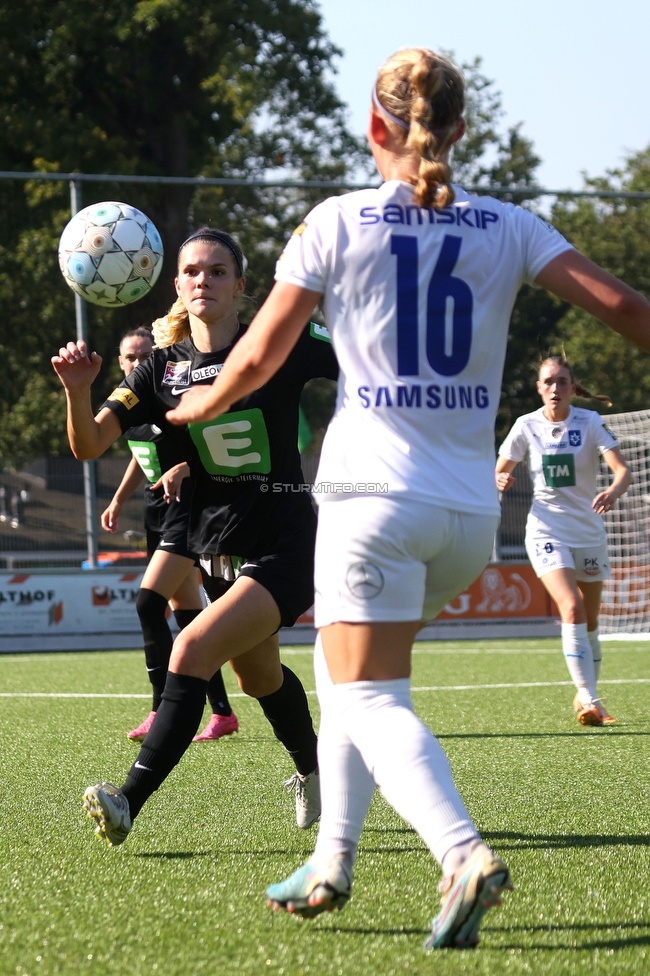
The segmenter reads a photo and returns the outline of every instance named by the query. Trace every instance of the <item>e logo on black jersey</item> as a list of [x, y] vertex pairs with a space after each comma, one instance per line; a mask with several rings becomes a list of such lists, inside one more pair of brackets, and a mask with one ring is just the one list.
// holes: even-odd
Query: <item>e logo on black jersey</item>
[[268, 434], [262, 411], [257, 407], [246, 410], [231, 412], [205, 423], [190, 423], [188, 429], [205, 469], [211, 475], [228, 475], [232, 477], [251, 472], [268, 474], [271, 468], [270, 450]]

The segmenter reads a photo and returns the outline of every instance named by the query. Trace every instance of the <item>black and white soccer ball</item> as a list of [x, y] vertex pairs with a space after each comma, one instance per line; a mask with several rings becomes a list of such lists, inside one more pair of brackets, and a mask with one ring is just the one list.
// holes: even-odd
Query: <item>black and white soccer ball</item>
[[94, 304], [106, 307], [117, 307], [129, 304], [143, 297], [150, 291], [161, 273], [163, 261], [163, 247], [160, 235], [152, 221], [141, 211], [127, 204], [112, 201], [94, 204], [83, 209], [72, 218], [62, 233], [59, 245], [59, 265], [65, 281], [75, 292]]

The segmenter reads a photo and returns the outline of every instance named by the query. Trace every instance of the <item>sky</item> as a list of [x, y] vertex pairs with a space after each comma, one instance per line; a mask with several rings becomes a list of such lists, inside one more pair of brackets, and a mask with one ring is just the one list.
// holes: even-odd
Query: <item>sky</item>
[[606, 170], [622, 166], [626, 155], [650, 146], [650, 1], [641, 0], [449, 0], [445, 3], [427, 0], [318, 0], [328, 37], [344, 51], [334, 83], [341, 99], [349, 105], [352, 131], [365, 133], [371, 87], [379, 65], [401, 46], [425, 46], [453, 51], [458, 62], [482, 58], [482, 71], [502, 94], [505, 127], [523, 121], [523, 131], [543, 161], [537, 172], [539, 183], [549, 189], [582, 189], [582, 170], [590, 176], [603, 176]]

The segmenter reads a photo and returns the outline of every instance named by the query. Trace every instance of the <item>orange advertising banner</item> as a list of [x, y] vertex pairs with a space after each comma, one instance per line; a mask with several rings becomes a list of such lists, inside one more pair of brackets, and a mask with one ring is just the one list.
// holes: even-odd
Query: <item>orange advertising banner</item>
[[[469, 588], [446, 606], [436, 619], [445, 621], [544, 618], [558, 617], [559, 613], [529, 563], [502, 563], [489, 565]], [[298, 623], [313, 624], [313, 608], [299, 618]]]
[[538, 618], [559, 616], [557, 609], [529, 563], [502, 563], [489, 565], [469, 588], [445, 607], [435, 620], [474, 620]]

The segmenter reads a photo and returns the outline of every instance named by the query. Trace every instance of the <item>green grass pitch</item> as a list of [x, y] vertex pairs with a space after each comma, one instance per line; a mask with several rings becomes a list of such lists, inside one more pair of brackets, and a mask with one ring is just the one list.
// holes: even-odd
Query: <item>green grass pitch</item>
[[[439, 737], [450, 758], [458, 787], [484, 837], [510, 864], [516, 890], [487, 915], [478, 950], [423, 953], [421, 946], [438, 905], [438, 871], [418, 838], [376, 794], [363, 834], [352, 899], [344, 911], [306, 921], [273, 913], [264, 905], [264, 888], [297, 868], [312, 850], [316, 830], [298, 831], [283, 781], [294, 771], [254, 701], [234, 698], [242, 731], [218, 743], [196, 744], [142, 812], [126, 845], [113, 851], [97, 840], [81, 810], [81, 794], [86, 785], [104, 779], [121, 782], [137, 751], [124, 736], [150, 710], [141, 652], [0, 656], [0, 973], [6, 976], [101, 974], [105, 976], [261, 974], [332, 976], [390, 976], [394, 974], [644, 974], [650, 972], [650, 820], [648, 754], [650, 742], [650, 644], [605, 642], [602, 690], [620, 724], [610, 729], [581, 729], [571, 711], [572, 692], [557, 641], [508, 641], [416, 644], [413, 677], [415, 709]], [[313, 690], [310, 648], [293, 648], [283, 658]]]

